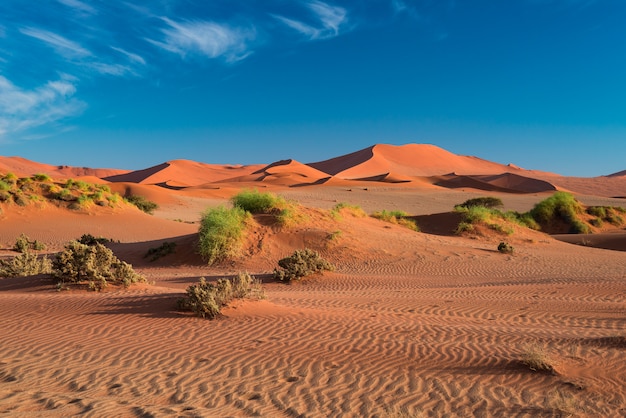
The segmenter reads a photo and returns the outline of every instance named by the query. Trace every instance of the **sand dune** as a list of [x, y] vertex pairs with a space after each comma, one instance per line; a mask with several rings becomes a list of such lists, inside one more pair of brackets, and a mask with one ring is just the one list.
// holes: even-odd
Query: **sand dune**
[[399, 146], [380, 144], [350, 154], [319, 162], [307, 164], [316, 169], [341, 178], [355, 179], [371, 177], [391, 172], [408, 176], [431, 176], [447, 174], [453, 171], [459, 174], [498, 174], [516, 169], [507, 166], [480, 159], [476, 157], [459, 156], [442, 149], [433, 145], [419, 144], [411, 144]]
[[550, 191], [556, 191], [557, 189], [554, 185], [542, 180], [522, 176], [510, 173], [503, 173], [505, 174], [478, 176], [480, 175], [457, 175], [453, 174], [441, 177], [435, 184], [449, 188], [470, 188], [488, 191], [495, 191], [513, 193], [534, 193]]

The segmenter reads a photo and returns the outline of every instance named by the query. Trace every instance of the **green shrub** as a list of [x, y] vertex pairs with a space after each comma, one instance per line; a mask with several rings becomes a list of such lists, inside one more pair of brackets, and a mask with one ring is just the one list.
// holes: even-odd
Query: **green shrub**
[[45, 256], [40, 258], [35, 254], [31, 252], [29, 248], [27, 248], [19, 254], [19, 255], [8, 260], [0, 260], [0, 277], [10, 277], [27, 276], [41, 274], [50, 274], [52, 267], [50, 260]]
[[250, 219], [250, 214], [238, 206], [231, 209], [221, 206], [219, 207], [210, 209], [204, 212], [202, 216], [199, 232], [199, 253], [206, 261], [210, 265], [236, 254], [242, 243], [246, 226], [246, 222]]
[[494, 197], [480, 197], [476, 198], [470, 199], [459, 205], [460, 207], [467, 208], [479, 206], [487, 208], [492, 208], [504, 205], [501, 199]]
[[170, 242], [163, 242], [159, 247], [151, 248], [148, 250], [144, 258], [150, 258], [150, 261], [155, 261], [158, 259], [175, 252], [176, 243]]
[[358, 205], [352, 205], [344, 202], [340, 202], [331, 209], [330, 213], [332, 217], [336, 219], [340, 219], [342, 214], [347, 213], [354, 217], [363, 217], [367, 216], [366, 212]]
[[94, 246], [97, 244], [105, 244], [111, 242], [111, 240], [103, 237], [96, 237], [90, 234], [83, 234], [77, 241], [82, 244], [90, 246]]
[[0, 180], [0, 191], [8, 191], [12, 189], [12, 185], [3, 180]]
[[534, 218], [536, 222], [543, 226], [548, 226], [553, 224], [557, 219], [569, 224], [576, 220], [579, 214], [583, 213], [582, 205], [576, 200], [572, 194], [564, 192], [556, 192], [550, 197], [538, 203], [530, 212], [531, 216]]
[[419, 231], [419, 228], [415, 220], [408, 218], [409, 215], [403, 211], [390, 211], [385, 210], [373, 213], [371, 216], [374, 218], [387, 222], [403, 226], [415, 231]]
[[232, 279], [220, 279], [215, 283], [206, 282], [206, 278], [201, 278], [198, 284], [189, 286], [186, 291], [186, 297], [178, 300], [178, 308], [182, 310], [190, 310], [200, 317], [212, 319], [220, 315], [221, 309], [235, 299], [250, 298], [263, 298], [263, 293], [260, 281], [251, 276], [247, 273], [238, 273], [240, 274]]
[[233, 206], [238, 207], [253, 214], [269, 213], [274, 209], [282, 209], [286, 204], [285, 199], [272, 193], [266, 192], [263, 193], [256, 190], [245, 190], [232, 197], [231, 199]]
[[158, 205], [154, 202], [147, 200], [145, 197], [136, 195], [130, 195], [125, 197], [125, 200], [138, 208], [142, 211], [148, 214], [153, 214], [154, 210], [158, 209]]
[[497, 248], [500, 253], [507, 254], [513, 254], [514, 250], [513, 246], [505, 242], [500, 242], [500, 243]]
[[591, 215], [600, 218], [605, 218], [607, 215], [607, 209], [611, 209], [603, 206], [591, 206], [587, 208], [586, 212]]
[[81, 244], [77, 241], [70, 241], [62, 252], [57, 255], [53, 262], [53, 275], [62, 282], [80, 283], [85, 281], [89, 283], [89, 289], [100, 290], [104, 288], [110, 283], [128, 286], [133, 283], [145, 281], [143, 277], [135, 272], [130, 264], [119, 260], [110, 249], [99, 243], [92, 245]]
[[30, 249], [30, 239], [25, 234], [21, 234], [16, 240], [12, 250], [22, 253]]
[[46, 174], [40, 173], [33, 175], [32, 178], [34, 181], [41, 182], [51, 182], [52, 180], [50, 176]]
[[288, 282], [292, 280], [297, 280], [303, 277], [316, 273], [322, 272], [326, 270], [330, 271], [334, 270], [334, 266], [319, 256], [318, 252], [308, 249], [297, 250], [290, 256], [279, 260], [278, 264], [280, 269], [274, 269], [274, 278], [278, 280]]

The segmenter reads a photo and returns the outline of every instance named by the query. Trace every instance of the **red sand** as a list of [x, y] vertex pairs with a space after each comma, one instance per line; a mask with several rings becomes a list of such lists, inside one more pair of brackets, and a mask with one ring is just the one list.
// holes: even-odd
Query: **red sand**
[[[435, 186], [430, 178], [462, 169], [449, 167], [441, 173], [407, 174], [400, 150], [377, 145], [369, 158], [366, 151], [336, 161], [337, 167], [306, 166], [292, 160], [265, 166], [203, 170], [191, 162], [171, 162], [142, 177], [137, 172], [110, 186], [122, 192], [145, 195], [161, 205], [152, 217], [132, 208], [108, 209], [95, 207], [85, 212], [74, 212], [48, 205], [23, 208], [2, 204], [0, 243], [6, 250], [21, 232], [46, 243], [52, 252], [86, 232], [114, 239], [112, 250], [146, 276], [151, 284], [96, 293], [74, 290], [57, 292], [53, 281], [44, 277], [0, 278], [0, 412], [16, 417], [133, 416], [349, 416], [623, 416], [626, 410], [626, 252], [589, 246], [624, 248], [624, 231], [576, 237], [585, 245], [571, 245], [539, 232], [521, 229], [507, 237], [492, 231], [476, 238], [453, 235], [452, 207], [468, 198], [488, 195], [502, 198], [506, 209], [525, 211], [552, 192], [514, 193]], [[203, 264], [194, 247], [200, 211], [224, 203], [243, 186], [274, 191], [305, 206], [307, 221], [291, 228], [276, 228], [261, 221], [249, 234], [243, 255], [211, 268]], [[240, 302], [226, 309], [222, 319], [207, 321], [175, 311], [175, 301], [202, 276], [214, 279], [246, 271], [263, 279], [267, 300]], [[269, 278], [279, 259], [302, 247], [314, 248], [337, 267], [335, 271], [286, 286]], [[358, 204], [368, 212], [397, 209], [415, 215], [424, 231], [419, 233], [367, 217], [355, 217], [346, 212], [334, 219], [325, 211], [340, 202]], [[462, 156], [472, 171], [464, 174], [509, 191], [534, 181], [500, 175], [508, 171], [486, 173], [494, 164]], [[554, 374], [534, 371], [521, 362], [525, 349], [534, 344], [545, 348], [555, 369]], [[176, 242], [176, 253], [152, 263], [144, 253], [165, 241]], [[626, 201], [605, 195], [579, 195], [583, 203], [626, 205]], [[327, 178], [331, 171], [355, 173], [368, 181]], [[587, 180], [603, 193], [614, 187], [606, 177]], [[504, 239], [516, 247], [513, 255], [501, 255], [495, 248]], [[192, 185], [179, 189], [151, 185], [152, 181]], [[446, 154], [420, 145], [408, 150], [433, 150], [433, 161]], [[560, 186], [570, 180], [553, 175], [548, 182]], [[318, 186], [287, 187], [318, 181]]]

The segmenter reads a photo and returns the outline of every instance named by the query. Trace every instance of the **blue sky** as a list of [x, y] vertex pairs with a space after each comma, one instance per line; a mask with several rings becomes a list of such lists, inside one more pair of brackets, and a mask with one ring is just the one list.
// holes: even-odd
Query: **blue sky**
[[369, 0], [365, 1], [315, 0], [40, 0], [1, 0], [0, 5], [0, 155], [17, 155], [43, 163], [136, 169], [179, 158], [219, 164], [269, 163], [286, 158], [312, 163], [377, 144], [432, 143], [455, 153], [567, 175], [592, 176], [626, 170], [626, 0]]

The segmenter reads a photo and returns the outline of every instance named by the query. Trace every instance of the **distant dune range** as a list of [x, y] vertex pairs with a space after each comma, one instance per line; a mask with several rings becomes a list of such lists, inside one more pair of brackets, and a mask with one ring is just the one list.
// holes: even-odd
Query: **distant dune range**
[[511, 164], [505, 165], [470, 156], [460, 156], [433, 145], [423, 144], [391, 145], [379, 144], [351, 153], [322, 161], [305, 164], [291, 159], [278, 161], [269, 164], [241, 165], [229, 165], [209, 164], [186, 160], [173, 160], [144, 169], [132, 171], [119, 169], [55, 166], [34, 162], [18, 157], [0, 157], [0, 172], [13, 172], [19, 175], [46, 173], [56, 178], [91, 177], [114, 183], [129, 183], [145, 185], [156, 185], [171, 189], [178, 189], [226, 185], [238, 183], [270, 183], [278, 186], [293, 187], [313, 185], [354, 185], [369, 183], [385, 185], [400, 185], [404, 187], [432, 185], [438, 187], [457, 189], [473, 189], [498, 192], [519, 193], [535, 193], [562, 190], [605, 197], [626, 197], [626, 170], [605, 176], [589, 178], [561, 176], [553, 173], [523, 169]]

